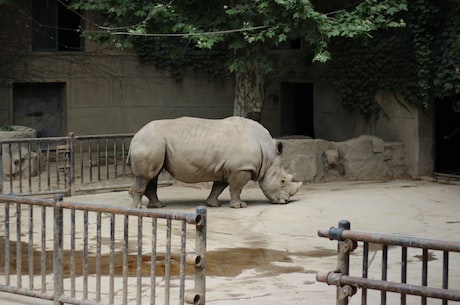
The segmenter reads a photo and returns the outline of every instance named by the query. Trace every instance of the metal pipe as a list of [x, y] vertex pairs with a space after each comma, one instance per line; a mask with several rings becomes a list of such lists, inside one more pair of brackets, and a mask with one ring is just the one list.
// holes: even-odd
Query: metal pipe
[[[402, 247], [401, 250], [401, 283], [407, 283], [407, 247]], [[406, 296], [405, 294], [401, 294], [401, 305], [405, 305], [406, 303]]]
[[[382, 244], [382, 274], [381, 278], [384, 282], [385, 281], [387, 280], [387, 276], [388, 254], [388, 245], [384, 244], [383, 246]], [[386, 291], [381, 291], [381, 305], [386, 305]]]
[[184, 305], [185, 299], [184, 300], [185, 294], [185, 275], [186, 253], [186, 222], [182, 220], [181, 225], [181, 237], [180, 258], [180, 285], [179, 298], [180, 296], [179, 303], [180, 305]]
[[195, 249], [195, 254], [201, 258], [201, 264], [195, 266], [195, 291], [194, 304], [205, 304], [206, 299], [205, 295], [206, 287], [206, 248], [207, 216], [207, 212], [206, 207], [202, 206], [196, 207], [197, 221], [196, 226]]
[[[369, 243], [365, 242], [363, 244], [363, 264], [362, 277], [364, 278], [368, 278], [369, 258]], [[363, 305], [367, 304], [367, 289], [362, 289], [361, 305], [362, 304]]]
[[170, 287], [171, 255], [171, 231], [172, 233], [171, 220], [167, 218], [166, 229], [166, 246], [165, 253], [166, 251], [165, 258], [165, 274], [164, 278], [165, 282], [165, 305], [169, 305], [170, 303]]
[[385, 234], [375, 233], [356, 231], [340, 230], [340, 228], [331, 228], [329, 229], [324, 229], [318, 230], [318, 236], [333, 239], [348, 239], [358, 241], [363, 241], [371, 243], [385, 244], [389, 245], [402, 246], [416, 248], [427, 248], [435, 250], [454, 252], [460, 252], [460, 242], [443, 241], [439, 240], [420, 238], [408, 236]]
[[16, 208], [16, 266], [17, 286], [18, 288], [22, 288], [22, 246], [21, 237], [22, 235], [21, 230], [22, 226], [21, 219], [21, 205], [17, 203]]
[[137, 282], [136, 286], [137, 290], [137, 305], [141, 305], [142, 301], [142, 254], [143, 256], [142, 247], [142, 240], [143, 218], [138, 216], [137, 242], [137, 263], [136, 274]]
[[424, 296], [432, 298], [456, 301], [460, 301], [460, 291], [456, 290], [449, 290], [438, 288], [398, 283], [393, 282], [361, 278], [348, 276], [333, 272], [330, 272], [326, 274], [322, 273], [317, 275], [317, 280], [328, 284], [329, 285], [337, 285], [341, 286], [348, 285], [358, 288], [363, 288], [379, 290], [383, 290], [396, 293], [404, 293], [409, 295]]
[[33, 235], [34, 231], [33, 222], [33, 206], [29, 206], [29, 222], [28, 227], [29, 229], [28, 234], [29, 238], [28, 243], [28, 256], [29, 260], [28, 261], [29, 281], [29, 289], [34, 289], [34, 277], [33, 279], [34, 271], [34, 262], [33, 255], [34, 257], [33, 248]]
[[64, 277], [63, 272], [63, 209], [59, 205], [59, 201], [62, 201], [62, 196], [56, 196], [54, 200], [55, 200], [54, 211], [54, 238], [53, 255], [54, 291], [54, 305], [61, 305], [64, 304], [58, 300], [63, 295], [64, 291], [63, 278]]

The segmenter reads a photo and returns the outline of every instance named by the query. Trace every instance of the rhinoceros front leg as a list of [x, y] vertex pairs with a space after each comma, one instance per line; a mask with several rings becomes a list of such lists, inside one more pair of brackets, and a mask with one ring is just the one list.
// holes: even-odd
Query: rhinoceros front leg
[[252, 176], [251, 172], [247, 171], [242, 171], [232, 174], [228, 179], [230, 187], [230, 195], [231, 199], [230, 202], [229, 207], [234, 208], [246, 208], [248, 204], [240, 199], [241, 192], [244, 186], [248, 183]]
[[157, 194], [158, 183], [158, 179], [159, 175], [158, 175], [151, 179], [147, 185], [145, 192], [145, 194], [149, 200], [148, 206], [146, 207], [151, 208], [158, 208], [163, 207], [166, 205], [159, 201]]
[[220, 203], [217, 198], [229, 184], [227, 182], [215, 181], [213, 184], [211, 192], [206, 201], [206, 203], [208, 206], [215, 207], [221, 206], [221, 203]]

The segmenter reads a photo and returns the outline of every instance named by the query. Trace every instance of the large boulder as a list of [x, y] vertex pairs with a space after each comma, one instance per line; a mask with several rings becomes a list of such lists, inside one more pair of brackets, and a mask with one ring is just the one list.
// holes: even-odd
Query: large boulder
[[366, 135], [363, 135], [356, 138], [341, 142], [335, 142], [318, 139], [283, 139], [284, 145], [284, 165], [289, 171], [294, 173], [294, 179], [298, 181], [313, 182], [336, 180], [381, 179], [401, 177], [407, 175], [407, 171], [405, 161], [404, 144], [396, 142], [385, 142], [378, 137]]

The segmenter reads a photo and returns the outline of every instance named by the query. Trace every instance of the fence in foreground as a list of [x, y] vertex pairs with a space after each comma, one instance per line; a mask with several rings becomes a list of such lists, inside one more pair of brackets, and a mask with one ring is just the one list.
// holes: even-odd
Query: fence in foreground
[[[62, 196], [56, 195], [54, 199], [45, 199], [0, 195], [0, 250], [0, 291], [49, 300], [57, 304], [67, 303], [74, 304], [162, 304], [205, 303], [206, 208], [198, 207], [195, 213], [176, 213], [151, 210], [67, 202], [62, 201]], [[188, 253], [190, 243], [194, 243], [192, 252]]]
[[[399, 295], [400, 304], [406, 304], [408, 296], [420, 296], [420, 304], [427, 304], [427, 299], [440, 299], [443, 305], [451, 301], [460, 301], [460, 291], [457, 286], [452, 290], [449, 285], [450, 271], [453, 266], [448, 263], [451, 255], [460, 253], [460, 242], [453, 242], [429, 239], [418, 238], [400, 235], [362, 232], [350, 230], [350, 223], [346, 220], [339, 222], [338, 228], [323, 229], [318, 231], [318, 236], [338, 240], [337, 266], [336, 270], [328, 273], [317, 273], [317, 280], [337, 287], [336, 303], [341, 305], [348, 304], [349, 299], [361, 288], [361, 304], [368, 304], [368, 290], [380, 291], [380, 304], [387, 304], [387, 294], [391, 293]], [[389, 247], [400, 247], [401, 252], [400, 267], [400, 281], [396, 282], [388, 280], [388, 269]], [[369, 279], [369, 272], [370, 260], [369, 253], [370, 245], [380, 245], [382, 254], [381, 267], [381, 280]], [[421, 255], [412, 257], [420, 258], [421, 264], [421, 283], [417, 284], [408, 282], [408, 266], [411, 262], [407, 250], [421, 249]], [[358, 242], [363, 242], [362, 261], [362, 277], [350, 276], [350, 254], [358, 247]], [[441, 274], [442, 283], [429, 283], [429, 261], [435, 261], [434, 251], [441, 253], [442, 261]], [[376, 304], [374, 299], [372, 304]]]
[[129, 144], [134, 134], [90, 135], [76, 136], [72, 133], [65, 137], [58, 137], [0, 140], [0, 194], [28, 195], [60, 193], [73, 195], [79, 191], [99, 190], [103, 189], [126, 188], [132, 181], [131, 169], [128, 163]]

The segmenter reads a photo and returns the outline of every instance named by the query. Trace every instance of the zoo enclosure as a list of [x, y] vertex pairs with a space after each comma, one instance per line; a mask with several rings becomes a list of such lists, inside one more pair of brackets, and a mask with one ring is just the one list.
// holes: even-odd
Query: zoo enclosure
[[[164, 298], [163, 304], [170, 304], [171, 291], [179, 303], [205, 304], [206, 207], [198, 207], [195, 213], [177, 213], [79, 203], [64, 202], [61, 195], [57, 195], [52, 199], [42, 199], [4, 195], [0, 195], [0, 212], [2, 225], [0, 229], [0, 241], [2, 252], [0, 256], [0, 291], [51, 300], [56, 304], [68, 303], [75, 304], [156, 304], [156, 298]], [[194, 252], [187, 254], [188, 233], [192, 230], [194, 234], [195, 247]], [[188, 293], [184, 292], [187, 285], [193, 286]], [[130, 243], [135, 237], [136, 243]], [[164, 252], [157, 251], [163, 247]]]
[[74, 195], [80, 191], [88, 191], [109, 189], [126, 188], [131, 184], [132, 180], [131, 170], [128, 161], [129, 144], [134, 134], [90, 135], [75, 136], [72, 132], [66, 137], [56, 137], [0, 140], [0, 157], [2, 166], [0, 166], [0, 194], [28, 195], [60, 193]]
[[[328, 284], [337, 286], [336, 305], [346, 305], [351, 297], [361, 288], [361, 304], [367, 304], [368, 294], [368, 289], [380, 291], [380, 304], [387, 305], [387, 292], [395, 293], [400, 295], [400, 304], [406, 304], [408, 295], [421, 296], [420, 303], [426, 305], [428, 298], [441, 299], [443, 305], [450, 301], [460, 301], [460, 290], [449, 290], [449, 273], [450, 269], [449, 258], [451, 253], [460, 253], [460, 242], [453, 242], [419, 238], [403, 235], [370, 233], [350, 230], [350, 222], [343, 220], [339, 222], [338, 228], [323, 229], [318, 231], [319, 236], [338, 241], [337, 260], [337, 269], [328, 273], [317, 273], [317, 280]], [[428, 270], [429, 250], [442, 251], [442, 287], [428, 286]], [[415, 248], [422, 249], [422, 257], [421, 285], [408, 284], [408, 248]], [[394, 282], [388, 281], [388, 252], [389, 246], [401, 247], [401, 263], [400, 282]], [[381, 245], [382, 254], [381, 271], [381, 280], [369, 279], [369, 244], [376, 244]], [[350, 254], [358, 247], [358, 242], [363, 242], [362, 277], [357, 277], [350, 276]]]

